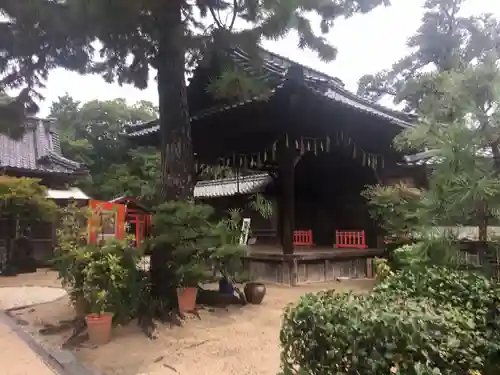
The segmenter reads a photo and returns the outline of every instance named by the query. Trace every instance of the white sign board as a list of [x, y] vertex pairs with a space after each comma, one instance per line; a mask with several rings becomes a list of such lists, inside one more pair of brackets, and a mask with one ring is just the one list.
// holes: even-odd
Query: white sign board
[[244, 218], [242, 224], [242, 226], [240, 238], [240, 245], [246, 245], [248, 240], [249, 234], [251, 218]]

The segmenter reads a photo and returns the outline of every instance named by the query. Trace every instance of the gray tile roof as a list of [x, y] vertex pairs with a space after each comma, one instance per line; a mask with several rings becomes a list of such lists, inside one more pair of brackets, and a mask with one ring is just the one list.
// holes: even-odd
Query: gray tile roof
[[32, 171], [48, 173], [59, 173], [70, 174], [84, 171], [84, 168], [78, 163], [62, 156], [60, 146], [59, 136], [54, 124], [53, 120], [30, 118], [26, 121], [24, 135], [19, 139], [13, 139], [0, 133], [0, 169], [9, 169], [21, 171]]
[[[269, 93], [251, 98], [237, 103], [208, 109], [200, 112], [191, 117], [191, 121], [195, 121], [205, 117], [256, 101], [267, 100], [271, 94], [279, 90], [287, 79], [291, 68], [298, 67], [303, 71], [304, 83], [305, 87], [318, 96], [351, 108], [383, 119], [398, 126], [405, 128], [413, 127], [414, 115], [393, 110], [359, 96], [347, 90], [339, 78], [329, 76], [313, 69], [302, 66], [288, 59], [265, 50], [261, 49], [262, 64], [256, 68], [252, 65], [250, 56], [240, 49], [232, 49], [230, 54], [235, 63], [256, 78], [269, 82], [274, 89]], [[159, 126], [157, 120], [149, 123], [132, 125], [128, 132], [128, 137], [138, 137], [159, 132]]]
[[[424, 151], [409, 155], [404, 156], [404, 163], [408, 165], [435, 165], [441, 163], [443, 159], [438, 149], [431, 149]], [[483, 149], [477, 149], [475, 156], [482, 158], [492, 158], [491, 150], [485, 148]]]
[[345, 88], [343, 83], [339, 78], [330, 76], [313, 69], [301, 65], [296, 63], [291, 60], [265, 50], [261, 49], [261, 57], [263, 61], [262, 69], [253, 67], [251, 61], [251, 57], [240, 49], [232, 49], [232, 58], [248, 72], [254, 75], [261, 75], [257, 77], [268, 81], [279, 80], [283, 81], [292, 67], [299, 67], [303, 72], [305, 86], [314, 92], [331, 100], [358, 110], [364, 112], [383, 118], [393, 123], [402, 127], [411, 127], [413, 118], [411, 114], [393, 110], [374, 102], [366, 99], [351, 92]]
[[199, 181], [196, 185], [194, 191], [194, 196], [197, 198], [212, 198], [237, 195], [249, 194], [261, 192], [265, 189], [266, 186], [272, 182], [272, 178], [267, 174], [257, 174], [255, 175], [245, 176], [237, 178], [229, 178], [203, 181]]

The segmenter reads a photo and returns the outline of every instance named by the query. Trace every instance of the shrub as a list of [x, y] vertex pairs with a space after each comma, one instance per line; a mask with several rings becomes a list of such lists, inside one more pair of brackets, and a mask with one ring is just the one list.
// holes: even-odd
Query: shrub
[[113, 313], [115, 322], [123, 323], [137, 315], [139, 305], [146, 290], [145, 279], [144, 275], [138, 270], [137, 266], [141, 253], [138, 249], [127, 247], [127, 241], [110, 240], [105, 242], [100, 246], [86, 244], [87, 228], [87, 220], [90, 214], [86, 208], [79, 208], [73, 204], [61, 210], [61, 225], [57, 232], [58, 238], [58, 245], [55, 250], [53, 266], [57, 271], [64, 287], [67, 289], [72, 302], [76, 307], [84, 302], [85, 308], [84, 313], [97, 313], [106, 312]]
[[483, 369], [484, 356], [482, 352], [486, 344], [481, 335], [476, 334], [473, 316], [446, 305], [438, 308], [431, 302], [425, 299], [394, 299], [390, 303], [380, 295], [368, 295], [336, 294], [331, 291], [314, 295], [310, 294], [303, 297], [297, 305], [286, 309], [280, 336], [282, 348], [281, 362], [284, 374], [311, 374], [318, 375], [341, 374], [386, 375], [391, 373], [391, 367], [396, 366], [401, 374], [466, 374], [468, 370]]
[[428, 298], [434, 301], [439, 305], [447, 304], [473, 313], [478, 317], [484, 317], [500, 300], [500, 289], [497, 284], [492, 282], [483, 276], [469, 271], [433, 266], [419, 269], [405, 269], [396, 273], [391, 277], [384, 280], [375, 287], [374, 293], [387, 297], [408, 298]]
[[152, 251], [151, 260], [151, 297], [161, 308], [153, 310], [170, 309], [175, 309], [177, 302], [176, 287], [197, 287], [208, 281], [212, 281], [217, 270], [225, 276], [235, 276], [242, 264], [241, 259], [245, 252], [244, 247], [238, 245], [237, 241], [239, 234], [238, 226], [235, 220], [239, 218], [234, 216], [222, 221], [217, 221], [212, 207], [190, 201], [169, 201], [159, 206], [153, 218], [153, 231], [150, 243]]
[[83, 283], [82, 272], [86, 259], [86, 239], [88, 235], [87, 222], [90, 212], [85, 208], [76, 207], [76, 204], [71, 204], [62, 209], [60, 213], [60, 226], [57, 230], [57, 245], [54, 250], [54, 257], [52, 260], [52, 265], [58, 273], [59, 278], [69, 294], [72, 303], [76, 305], [78, 300], [83, 297]]
[[483, 375], [495, 375], [500, 373], [500, 311], [497, 307], [500, 300], [500, 289], [497, 284], [478, 274], [444, 267], [408, 268], [383, 278], [370, 295], [336, 294], [332, 291], [303, 297], [297, 305], [288, 307], [285, 312], [280, 337], [282, 348], [282, 367], [285, 374], [308, 374], [312, 375], [341, 374], [365, 375], [391, 374], [391, 368], [398, 368], [398, 375], [465, 374], [476, 369]]
[[228, 218], [218, 221], [214, 220], [214, 209], [210, 206], [192, 202], [170, 201], [160, 206], [153, 220], [153, 232], [152, 244], [153, 248], [162, 251], [162, 259], [158, 262], [160, 266], [165, 265], [175, 270], [170, 280], [178, 286], [196, 286], [207, 281], [212, 281], [213, 275], [210, 271], [213, 265], [226, 276], [229, 274], [233, 275], [242, 268], [241, 259], [245, 252], [244, 247], [239, 246], [240, 224], [240, 218], [237, 212], [233, 212]]
[[484, 362], [483, 374], [497, 374], [500, 370], [500, 310], [500, 288], [498, 284], [479, 274], [468, 271], [435, 266], [423, 268], [411, 268], [405, 269], [384, 280], [375, 287], [374, 293], [378, 298], [382, 298], [387, 301], [394, 300], [411, 300], [417, 298], [426, 298], [437, 310], [455, 308], [459, 314], [472, 316], [474, 323], [475, 334], [483, 340], [484, 347], [481, 351]]
[[411, 244], [406, 244], [395, 249], [392, 253], [392, 262], [397, 269], [403, 269], [401, 268], [420, 266], [428, 262], [428, 258], [426, 253], [424, 251], [422, 243], [415, 243]]
[[169, 201], [159, 206], [153, 218], [152, 256], [151, 263], [155, 279], [153, 284], [170, 284], [175, 287], [180, 286], [196, 287], [200, 283], [210, 280], [209, 264], [210, 250], [216, 246], [218, 238], [218, 233], [216, 233], [210, 220], [214, 212], [211, 206], [192, 202], [176, 201]]
[[374, 261], [375, 269], [375, 276], [378, 281], [382, 281], [392, 276], [394, 273], [391, 268], [387, 260], [382, 258], [375, 258], [375, 263]]
[[127, 247], [125, 241], [110, 240], [100, 246], [89, 245], [82, 249], [85, 259], [81, 272], [83, 282], [82, 287], [83, 296], [89, 307], [91, 313], [113, 313], [115, 322], [124, 323], [137, 316], [139, 306], [144, 288], [142, 273], [138, 269], [137, 265], [140, 258], [139, 250]]
[[421, 216], [420, 211], [422, 207], [421, 199], [422, 195], [422, 191], [403, 184], [388, 186], [377, 185], [373, 186], [369, 186], [362, 192], [362, 196], [368, 200], [368, 204], [372, 218], [380, 224], [382, 228], [392, 235], [396, 235], [399, 240], [405, 240], [411, 237], [411, 234], [420, 222]]

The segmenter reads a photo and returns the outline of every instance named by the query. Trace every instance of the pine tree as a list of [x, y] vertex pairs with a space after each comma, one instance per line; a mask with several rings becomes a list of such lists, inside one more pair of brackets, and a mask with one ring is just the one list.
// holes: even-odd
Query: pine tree
[[421, 233], [434, 234], [433, 242], [428, 236], [424, 236], [424, 244], [430, 245], [426, 255], [428, 259], [447, 261], [454, 251], [458, 242], [454, 232], [431, 230], [436, 227], [459, 227], [463, 225], [472, 225], [478, 228], [479, 251], [485, 252], [493, 237], [487, 227], [500, 218], [500, 179], [498, 154], [500, 115], [500, 70], [496, 56], [490, 56], [480, 63], [468, 66], [461, 71], [452, 71], [434, 75], [434, 92], [422, 98], [427, 103], [433, 103], [432, 109], [421, 116], [419, 125], [401, 134], [396, 140], [396, 146], [404, 151], [415, 150], [421, 151], [426, 150], [424, 160], [428, 172], [428, 185], [425, 190], [413, 189], [410, 198], [406, 197], [408, 188], [379, 186], [370, 188], [364, 193], [370, 200], [373, 214], [389, 232], [400, 238], [421, 239]]
[[[19, 128], [23, 123], [26, 114], [31, 115], [39, 111], [36, 101], [42, 99], [38, 88], [43, 88], [49, 71], [55, 68], [60, 67], [84, 73], [91, 60], [92, 46], [92, 34], [86, 32], [93, 27], [83, 18], [78, 17], [65, 3], [41, 0], [31, 1], [3, 0], [0, 5], [0, 64], [0, 131], [9, 134], [19, 134]], [[8, 97], [9, 89], [17, 93], [15, 97]]]
[[[0, 90], [26, 86], [31, 99], [50, 69], [57, 66], [100, 73], [107, 80], [133, 84], [140, 88], [146, 88], [152, 67], [157, 72], [162, 146], [162, 168], [164, 196], [169, 199], [190, 198], [194, 189], [193, 160], [185, 78], [186, 63], [194, 61], [209, 47], [220, 49], [237, 44], [252, 54], [261, 38], [272, 39], [281, 38], [294, 29], [299, 33], [299, 47], [315, 50], [324, 61], [334, 59], [336, 50], [320, 35], [316, 35], [308, 16], [313, 13], [319, 15], [321, 32], [326, 34], [337, 17], [348, 17], [359, 12], [368, 12], [378, 5], [387, 4], [387, 0], [203, 0], [192, 1], [180, 0], [90, 0], [68, 0], [61, 2], [42, 0], [23, 2], [16, 0], [4, 0], [0, 6], [0, 14], [7, 19], [0, 21], [0, 48], [7, 53], [0, 56]], [[95, 47], [102, 60], [98, 63], [89, 64]], [[186, 60], [186, 54], [195, 58]], [[90, 43], [98, 40], [99, 45]]]
[[492, 14], [476, 15], [465, 17], [460, 15], [460, 10], [467, 0], [426, 0], [424, 7], [425, 11], [422, 19], [422, 23], [416, 33], [407, 41], [407, 47], [411, 48], [411, 53], [395, 63], [391, 68], [373, 75], [365, 75], [359, 80], [358, 93], [374, 100], [378, 100], [386, 96], [392, 97], [396, 103], [404, 103], [407, 110], [432, 113], [432, 101], [422, 102], [435, 88], [435, 74], [452, 71], [461, 71], [469, 66], [474, 61], [483, 59], [491, 52], [500, 52], [500, 23]]
[[[438, 226], [472, 223], [478, 226], [480, 242], [485, 245], [488, 240], [488, 223], [498, 215], [500, 206], [500, 154], [498, 137], [500, 93], [500, 73], [498, 69], [500, 46], [500, 23], [491, 15], [463, 17], [458, 14], [465, 0], [428, 0], [425, 4], [426, 11], [422, 20], [422, 25], [408, 43], [413, 52], [393, 65], [392, 69], [373, 76], [364, 76], [359, 83], [359, 92], [375, 100], [390, 94], [397, 103], [405, 103], [407, 109], [416, 112], [420, 118], [420, 125], [400, 135], [396, 141], [398, 148], [411, 152], [428, 150], [427, 166], [430, 171], [427, 190], [421, 192], [417, 208], [413, 200], [409, 212], [410, 225], [414, 228], [405, 228], [407, 232]], [[376, 189], [369, 192], [380, 216], [384, 195], [391, 192]], [[401, 203], [395, 189], [391, 200]]]
[[426, 114], [423, 124], [401, 136], [400, 144], [415, 149], [429, 149], [433, 155], [433, 172], [430, 179], [431, 186], [427, 195], [432, 197], [432, 206], [436, 215], [448, 222], [462, 223], [471, 218], [479, 227], [479, 240], [485, 243], [488, 238], [487, 229], [490, 216], [498, 217], [500, 206], [500, 152], [499, 148], [500, 138], [498, 134], [500, 123], [500, 72], [498, 66], [498, 59], [496, 55], [491, 55], [474, 65], [470, 65], [461, 71], [446, 72], [436, 76], [434, 93], [427, 96], [424, 101], [434, 103], [432, 110]]

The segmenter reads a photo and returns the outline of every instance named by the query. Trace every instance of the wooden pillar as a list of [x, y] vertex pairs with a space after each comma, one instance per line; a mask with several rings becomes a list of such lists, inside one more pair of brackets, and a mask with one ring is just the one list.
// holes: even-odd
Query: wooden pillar
[[281, 196], [279, 200], [280, 207], [279, 212], [280, 216], [281, 242], [283, 250], [283, 254], [290, 255], [294, 253], [293, 237], [293, 233], [295, 229], [295, 196], [294, 192], [295, 178], [294, 174], [295, 166], [295, 141], [293, 137], [286, 133], [278, 143], [277, 154], [278, 159]]

